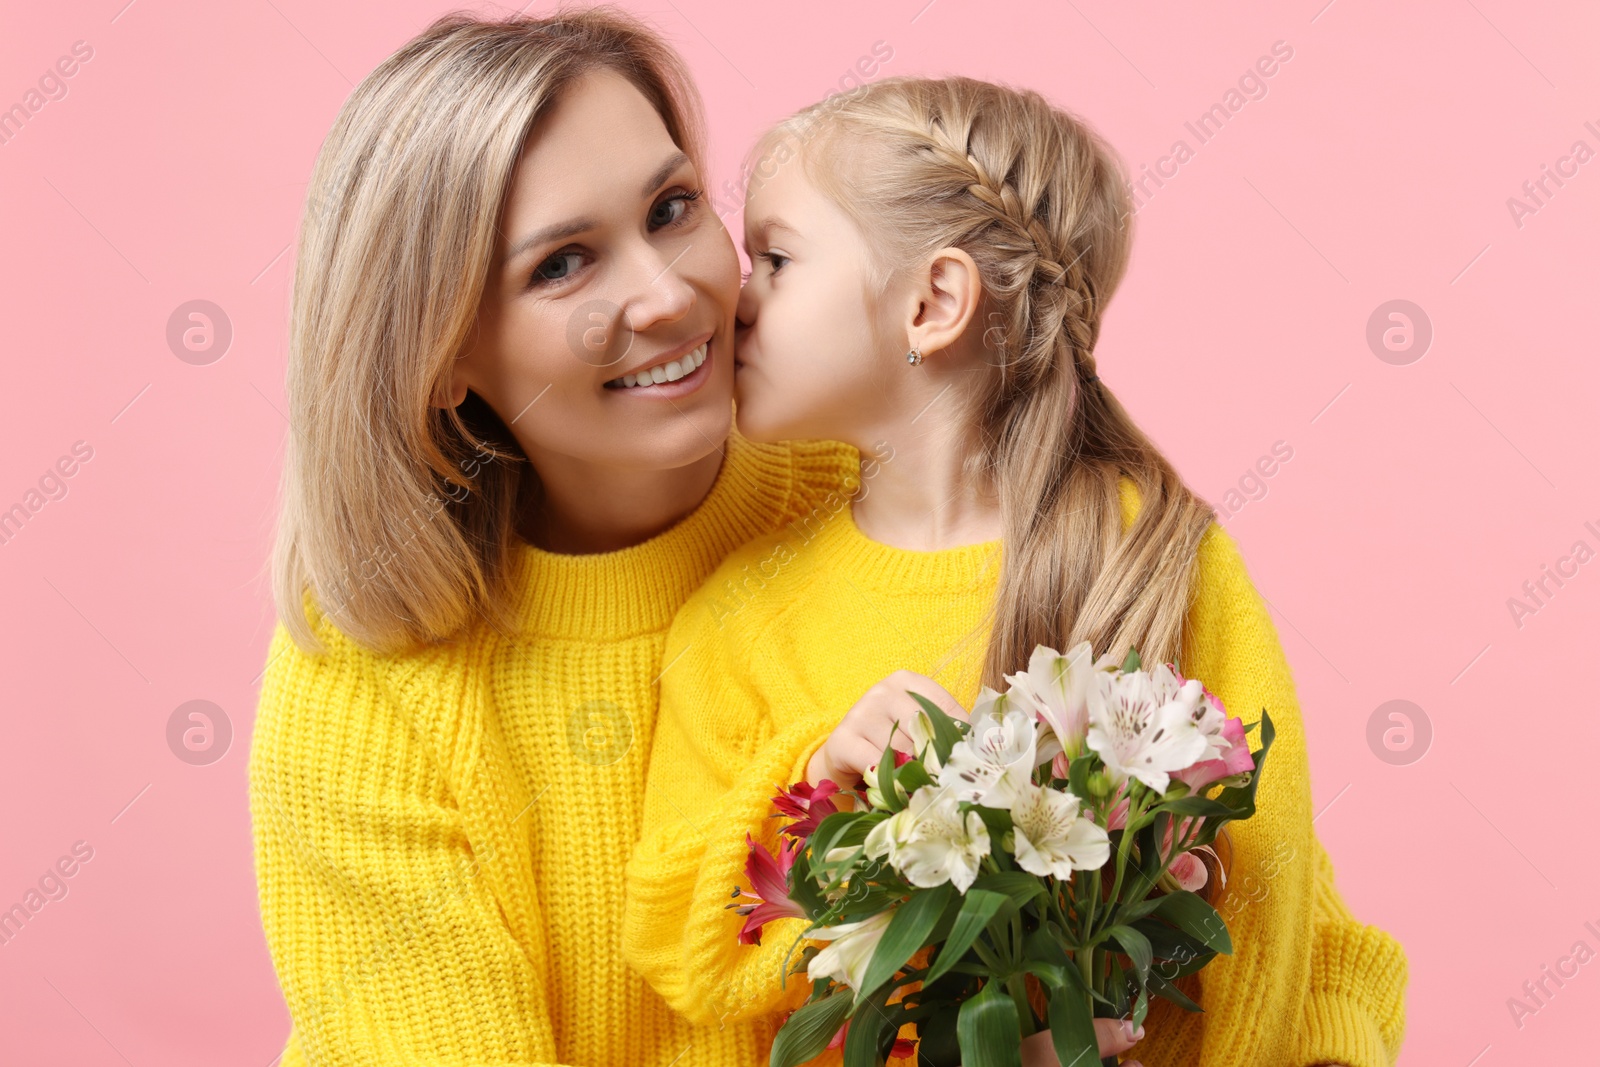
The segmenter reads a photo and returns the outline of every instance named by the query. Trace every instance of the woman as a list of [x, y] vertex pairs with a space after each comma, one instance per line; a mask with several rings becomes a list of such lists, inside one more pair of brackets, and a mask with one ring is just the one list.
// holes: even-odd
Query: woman
[[295, 432], [286, 466], [274, 583], [281, 614], [264, 679], [250, 757], [251, 806], [263, 927], [294, 1026], [281, 1065], [764, 1063], [774, 1028], [765, 1024], [690, 1025], [624, 965], [620, 951], [621, 869], [635, 840], [665, 632], [678, 606], [734, 546], [811, 510], [855, 471], [855, 450], [833, 444], [755, 445], [730, 432], [738, 262], [727, 231], [700, 196], [703, 162], [696, 97], [678, 58], [647, 29], [612, 12], [490, 23], [459, 14], [439, 21], [367, 76], [345, 104], [317, 159], [295, 277], [288, 392]]

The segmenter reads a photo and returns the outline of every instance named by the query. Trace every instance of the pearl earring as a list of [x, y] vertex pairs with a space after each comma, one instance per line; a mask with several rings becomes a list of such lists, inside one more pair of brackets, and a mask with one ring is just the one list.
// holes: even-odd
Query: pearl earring
[[913, 366], [919, 365], [924, 361], [924, 357], [920, 350], [920, 346], [914, 346], [906, 355], [907, 362]]

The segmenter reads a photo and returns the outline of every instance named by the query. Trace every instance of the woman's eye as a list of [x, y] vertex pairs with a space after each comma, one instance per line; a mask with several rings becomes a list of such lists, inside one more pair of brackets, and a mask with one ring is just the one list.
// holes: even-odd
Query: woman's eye
[[661, 201], [652, 208], [649, 221], [653, 228], [660, 228], [680, 222], [688, 215], [693, 202], [700, 198], [699, 190], [678, 193]]
[[768, 251], [755, 254], [756, 258], [767, 262], [771, 268], [771, 273], [776, 274], [790, 258], [781, 253]]
[[559, 252], [548, 258], [535, 269], [534, 281], [561, 281], [577, 271], [581, 265], [582, 253], [574, 251]]

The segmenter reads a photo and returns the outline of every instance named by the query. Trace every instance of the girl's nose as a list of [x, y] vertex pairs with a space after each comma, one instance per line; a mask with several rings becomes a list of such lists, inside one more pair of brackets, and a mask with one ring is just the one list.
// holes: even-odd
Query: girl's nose
[[756, 316], [758, 302], [752, 284], [746, 283], [741, 290], [736, 307], [736, 326], [747, 328], [754, 325]]

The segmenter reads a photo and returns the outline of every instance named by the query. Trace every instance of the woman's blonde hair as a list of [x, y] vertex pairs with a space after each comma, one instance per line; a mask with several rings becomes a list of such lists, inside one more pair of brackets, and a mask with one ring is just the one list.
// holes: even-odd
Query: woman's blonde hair
[[[983, 339], [995, 371], [974, 403], [967, 473], [998, 492], [1005, 546], [982, 681], [1003, 689], [1003, 674], [1024, 670], [1035, 645], [1065, 649], [1083, 639], [1120, 660], [1131, 646], [1148, 662], [1178, 661], [1198, 544], [1213, 517], [1097, 375], [1094, 350], [1106, 306], [1124, 274], [1130, 255], [1130, 203], [1119, 158], [1090, 127], [1034, 92], [962, 77], [932, 79], [901, 75], [829, 97], [779, 124], [758, 142], [753, 183], [797, 153], [810, 180], [854, 219], [873, 253], [871, 285], [880, 294], [897, 273], [923, 265], [937, 248], [956, 246], [971, 255], [982, 276]], [[1119, 482], [1124, 475], [1136, 485], [1141, 503], [1136, 520], [1124, 536]]]
[[470, 341], [483, 291], [492, 276], [498, 225], [514, 169], [530, 130], [574, 80], [592, 69], [607, 68], [629, 78], [659, 113], [671, 138], [703, 172], [703, 129], [699, 99], [680, 57], [646, 24], [611, 8], [593, 8], [540, 18], [520, 17], [491, 21], [460, 11], [442, 17], [378, 66], [348, 97], [318, 153], [302, 220], [293, 283], [287, 385], [291, 437], [284, 465], [272, 580], [279, 617], [302, 648], [323, 650], [306, 616], [308, 601], [357, 642], [385, 653], [449, 639], [480, 615], [502, 631], [513, 628], [508, 597], [517, 517], [538, 491], [537, 479], [504, 422], [474, 393], [458, 408], [433, 406], [445, 396], [449, 367]]

